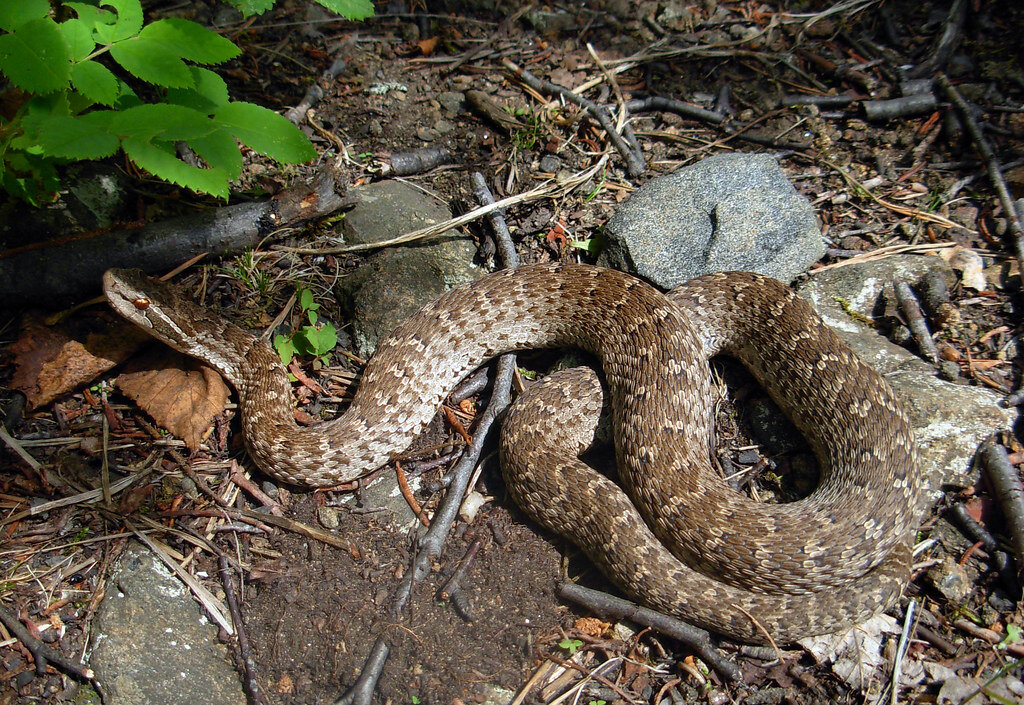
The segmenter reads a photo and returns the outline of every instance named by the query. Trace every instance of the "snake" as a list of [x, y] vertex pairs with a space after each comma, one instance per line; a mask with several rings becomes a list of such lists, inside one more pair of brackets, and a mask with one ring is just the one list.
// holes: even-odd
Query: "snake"
[[[429, 302], [380, 341], [346, 410], [336, 419], [305, 427], [295, 422], [290, 382], [278, 354], [268, 343], [197, 303], [182, 289], [134, 270], [112, 269], [104, 274], [103, 290], [113, 310], [164, 343], [215, 368], [236, 389], [246, 450], [257, 467], [282, 482], [314, 488], [337, 486], [369, 474], [409, 447], [462, 379], [498, 354], [529, 349], [572, 347], [594, 355], [601, 373], [576, 370], [551, 374], [527, 390], [506, 413], [499, 451], [508, 492], [529, 518], [579, 547], [614, 584], [639, 603], [742, 642], [791, 642], [805, 636], [831, 633], [864, 621], [897, 601], [909, 579], [914, 530], [923, 499], [914, 439], [905, 409], [883, 377], [858, 358], [788, 286], [762, 275], [735, 271], [701, 276], [667, 293], [625, 272], [583, 264], [532, 264], [493, 273]], [[740, 360], [805, 437], [821, 466], [819, 482], [811, 494], [791, 502], [761, 503], [725, 483], [714, 459], [714, 405], [711, 359], [722, 354]], [[579, 459], [591, 444], [605, 394], [610, 401], [617, 483]]]

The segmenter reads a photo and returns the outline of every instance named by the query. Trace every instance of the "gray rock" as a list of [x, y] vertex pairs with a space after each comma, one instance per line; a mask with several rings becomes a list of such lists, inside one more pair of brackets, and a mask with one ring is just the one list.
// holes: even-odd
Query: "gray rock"
[[144, 546], [133, 542], [124, 552], [111, 573], [106, 593], [97, 611], [90, 663], [106, 692], [108, 705], [170, 705], [201, 702], [205, 705], [244, 705], [246, 701], [240, 682], [224, 646], [216, 641], [217, 628], [209, 622], [187, 588]]
[[757, 272], [789, 282], [824, 254], [824, 245], [810, 202], [797, 193], [771, 155], [720, 154], [651, 181], [636, 191], [606, 225], [607, 247], [600, 260], [602, 264], [635, 273], [667, 290], [702, 274], [719, 271], [742, 270]]
[[969, 486], [974, 480], [970, 473], [973, 458], [980, 443], [995, 431], [1011, 428], [1017, 413], [998, 406], [999, 396], [985, 388], [954, 384], [938, 379], [934, 367], [905, 349], [894, 344], [851, 316], [851, 312], [871, 318], [884, 287], [890, 290], [893, 277], [898, 275], [912, 284], [931, 270], [947, 268], [941, 258], [904, 255], [828, 270], [816, 275], [799, 288], [799, 293], [809, 300], [823, 318], [861, 358], [884, 376], [904, 403], [917, 439], [921, 472], [930, 497], [935, 500], [942, 485]]
[[[336, 293], [348, 310], [353, 321], [353, 337], [360, 355], [368, 358], [375, 349], [379, 338], [421, 307], [455, 286], [480, 278], [486, 272], [472, 263], [476, 250], [471, 240], [453, 230], [428, 242], [388, 248], [372, 254], [363, 266], [346, 276], [336, 288]], [[413, 187], [398, 181], [383, 181], [352, 191], [359, 194], [360, 202], [341, 223], [346, 242], [356, 244], [384, 241], [449, 219], [451, 214], [448, 208]]]
[[462, 111], [466, 98], [464, 93], [455, 91], [447, 91], [441, 93], [437, 98], [443, 110], [446, 111], [449, 117], [453, 116]]

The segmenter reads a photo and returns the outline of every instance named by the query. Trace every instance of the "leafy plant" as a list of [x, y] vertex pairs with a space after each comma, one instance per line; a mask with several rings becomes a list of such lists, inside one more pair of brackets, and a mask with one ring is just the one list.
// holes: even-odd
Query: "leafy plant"
[[[374, 10], [372, 0], [316, 0], [317, 3], [337, 14], [351, 20], [362, 20], [374, 15]], [[245, 17], [262, 14], [276, 5], [276, 0], [228, 0], [229, 3], [237, 7]]]
[[318, 311], [320, 305], [314, 302], [312, 291], [300, 287], [298, 291], [298, 302], [309, 323], [287, 336], [280, 334], [275, 336], [273, 343], [284, 364], [288, 365], [296, 355], [306, 355], [314, 357], [316, 362], [327, 364], [329, 353], [336, 347], [338, 340], [336, 328], [328, 322], [323, 322], [318, 325]]
[[264, 297], [269, 292], [273, 279], [269, 271], [258, 266], [262, 257], [251, 248], [245, 250], [242, 255], [235, 259], [233, 266], [223, 269], [226, 273], [238, 279], [247, 288], [254, 293]]
[[570, 655], [574, 655], [579, 648], [584, 644], [580, 639], [572, 639], [567, 637], [558, 642], [559, 647], [568, 651]]
[[[10, 119], [0, 116], [0, 183], [8, 192], [34, 203], [51, 196], [59, 184], [56, 166], [63, 162], [106, 158], [121, 150], [136, 166], [164, 180], [226, 199], [229, 182], [239, 176], [243, 163], [236, 139], [258, 153], [286, 163], [306, 162], [317, 156], [310, 142], [293, 124], [271, 110], [251, 103], [229, 100], [227, 86], [217, 74], [202, 66], [221, 63], [239, 55], [240, 49], [229, 40], [194, 22], [171, 17], [144, 24], [140, 0], [100, 0], [98, 6], [81, 1], [62, 4], [77, 16], [58, 22], [52, 17], [48, 0], [22, 0], [0, 3], [0, 70], [16, 90], [5, 96], [19, 107]], [[122, 75], [153, 85], [158, 101], [144, 102]], [[184, 143], [206, 163], [196, 167], [177, 157], [176, 144]]]

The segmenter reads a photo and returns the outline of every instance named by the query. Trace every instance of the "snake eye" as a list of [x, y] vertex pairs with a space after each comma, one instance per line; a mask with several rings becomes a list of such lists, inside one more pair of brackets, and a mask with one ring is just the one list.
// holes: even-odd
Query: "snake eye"
[[151, 303], [149, 299], [144, 297], [140, 297], [133, 300], [133, 304], [138, 310], [143, 311], [149, 308]]

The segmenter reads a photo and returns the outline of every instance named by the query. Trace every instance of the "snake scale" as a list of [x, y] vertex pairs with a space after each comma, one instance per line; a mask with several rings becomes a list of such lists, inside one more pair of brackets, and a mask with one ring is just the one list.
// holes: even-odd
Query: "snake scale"
[[[907, 417], [885, 380], [854, 355], [786, 285], [759, 275], [735, 272], [700, 277], [667, 294], [621, 272], [584, 265], [529, 265], [495, 273], [444, 295], [398, 326], [378, 347], [345, 414], [312, 428], [295, 424], [289, 383], [276, 353], [267, 343], [192, 302], [185, 292], [132, 270], [109, 270], [103, 279], [106, 296], [116, 311], [163, 342], [216, 368], [238, 391], [246, 447], [258, 467], [283, 481], [313, 487], [334, 486], [371, 472], [410, 445], [461, 378], [497, 354], [520, 349], [573, 346], [598, 356], [610, 398], [620, 487], [582, 464], [577, 457], [590, 443], [601, 402], [601, 386], [594, 372], [556, 372], [518, 399], [503, 425], [500, 455], [510, 494], [533, 520], [577, 544], [616, 585], [643, 603], [736, 639], [759, 642], [769, 635], [780, 642], [833, 631], [871, 616], [897, 599], [909, 576], [910, 545], [922, 494], [916, 470], [915, 449]], [[713, 464], [713, 409], [709, 357], [730, 354], [746, 365], [810, 442], [822, 465], [821, 482], [811, 495], [791, 503], [760, 504], [725, 485]]]

